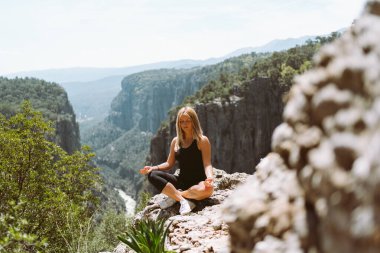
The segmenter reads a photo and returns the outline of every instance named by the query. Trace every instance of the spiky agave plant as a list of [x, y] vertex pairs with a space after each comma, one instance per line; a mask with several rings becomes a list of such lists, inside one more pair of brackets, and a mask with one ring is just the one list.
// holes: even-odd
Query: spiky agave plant
[[146, 218], [139, 221], [134, 225], [130, 225], [125, 233], [126, 237], [118, 236], [118, 239], [123, 242], [129, 247], [137, 253], [164, 253], [173, 252], [165, 250], [165, 240], [170, 226], [172, 222], [171, 221], [167, 227], [165, 227], [165, 220], [163, 219], [155, 221], [150, 220]]

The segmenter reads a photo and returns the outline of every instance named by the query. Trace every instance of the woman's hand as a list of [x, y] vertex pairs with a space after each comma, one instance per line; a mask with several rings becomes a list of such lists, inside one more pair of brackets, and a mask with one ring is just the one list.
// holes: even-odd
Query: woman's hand
[[142, 169], [140, 169], [140, 174], [144, 174], [143, 175], [150, 173], [153, 169], [154, 166], [146, 166]]
[[213, 178], [208, 178], [206, 179], [205, 180], [205, 186], [206, 188], [210, 188], [213, 187]]

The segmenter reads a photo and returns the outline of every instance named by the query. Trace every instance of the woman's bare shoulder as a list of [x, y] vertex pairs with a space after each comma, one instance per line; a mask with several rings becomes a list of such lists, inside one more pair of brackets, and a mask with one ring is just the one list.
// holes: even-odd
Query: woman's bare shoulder
[[200, 140], [199, 145], [201, 147], [206, 145], [210, 145], [210, 143], [208, 137], [204, 135], [203, 134]]
[[201, 141], [204, 141], [209, 142], [209, 140], [207, 136], [203, 135], [202, 134]]
[[169, 146], [174, 147], [176, 145], [177, 141], [177, 137], [174, 137], [171, 142], [171, 145]]

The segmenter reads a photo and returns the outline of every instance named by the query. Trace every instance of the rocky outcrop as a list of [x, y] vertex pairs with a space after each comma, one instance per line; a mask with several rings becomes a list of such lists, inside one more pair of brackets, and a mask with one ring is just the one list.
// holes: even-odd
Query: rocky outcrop
[[59, 112], [55, 121], [56, 135], [56, 143], [60, 146], [66, 151], [70, 154], [80, 149], [80, 137], [79, 126], [76, 120], [76, 116], [72, 107], [68, 99], [66, 91], [62, 96], [66, 97], [65, 98], [64, 103], [60, 105]]
[[[183, 216], [179, 215], [179, 203], [167, 209], [163, 210], [158, 207], [158, 202], [163, 199], [164, 195], [160, 194], [153, 197], [146, 208], [135, 216], [135, 221], [143, 218], [147, 218], [155, 220], [159, 218], [164, 218], [168, 219], [166, 224], [172, 222], [169, 228], [167, 244], [167, 248], [176, 252], [196, 253], [203, 252], [229, 252], [229, 238], [227, 226], [223, 219], [221, 212], [221, 205], [226, 198], [231, 194], [238, 184], [246, 181], [248, 174], [242, 173], [227, 174], [226, 172], [215, 169], [214, 172], [215, 177], [214, 186], [215, 191], [211, 197], [205, 200], [197, 202], [197, 206], [189, 215]], [[114, 252], [122, 253], [129, 252], [125, 244], [120, 244], [115, 248]]]
[[[282, 121], [282, 116], [283, 106], [282, 97], [288, 88], [272, 84], [269, 79], [261, 78], [250, 81], [239, 87], [235, 87], [234, 94], [226, 101], [217, 99], [210, 103], [204, 104], [196, 104], [195, 108], [205, 134], [209, 138], [212, 148], [212, 159], [213, 165], [229, 173], [238, 172], [244, 172], [252, 174], [255, 167], [262, 157], [268, 154], [270, 150], [271, 135], [275, 127], [279, 125]], [[169, 126], [160, 130], [156, 136], [152, 139], [151, 148], [150, 161], [154, 164], [164, 161], [168, 155], [171, 140], [175, 135], [175, 119], [173, 118]]]
[[[232, 252], [346, 252], [378, 252], [380, 248], [380, 71], [380, 1], [369, 1], [364, 13], [342, 37], [322, 48], [315, 59], [315, 68], [296, 79], [284, 111], [284, 123], [277, 127], [273, 135], [272, 146], [274, 153], [265, 158], [259, 165], [253, 179], [242, 186], [226, 202], [224, 214], [230, 229]], [[247, 209], [247, 202], [251, 208]]]
[[249, 178], [246, 183], [237, 188], [223, 204], [223, 216], [224, 220], [229, 226], [230, 239], [232, 252], [269, 252], [273, 253], [282, 252], [290, 252], [295, 253], [302, 252], [301, 248], [308, 243], [308, 232], [306, 222], [306, 216], [304, 194], [298, 182], [297, 178], [296, 171], [288, 169], [281, 157], [275, 153], [271, 153], [260, 162], [254, 175]]

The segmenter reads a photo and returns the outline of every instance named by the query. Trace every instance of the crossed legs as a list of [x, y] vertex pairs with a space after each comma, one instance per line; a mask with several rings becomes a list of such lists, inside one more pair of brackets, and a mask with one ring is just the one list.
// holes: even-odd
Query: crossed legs
[[210, 188], [205, 187], [205, 185], [203, 181], [196, 185], [195, 185], [184, 191], [180, 191], [176, 189], [172, 183], [168, 182], [163, 189], [162, 192], [164, 194], [171, 198], [172, 198], [178, 201], [182, 200], [184, 198], [190, 199], [201, 200], [207, 198], [211, 196], [213, 192], [213, 188], [208, 187]]
[[213, 188], [211, 187], [206, 187], [204, 181], [202, 181], [196, 185], [193, 186], [186, 190], [181, 192], [181, 195], [186, 198], [190, 199], [201, 200], [207, 198], [211, 196], [213, 192]]
[[196, 185], [192, 186], [184, 191], [179, 191], [176, 187], [178, 183], [177, 177], [168, 173], [161, 171], [153, 171], [148, 174], [148, 179], [159, 191], [163, 193], [169, 197], [178, 201], [182, 200], [184, 198], [200, 200], [207, 198], [211, 196], [213, 192], [213, 188], [209, 188], [205, 187], [204, 180]]
[[168, 182], [163, 189], [161, 193], [162, 193], [173, 199], [177, 200], [175, 201], [179, 201], [183, 200], [183, 198], [180, 191], [176, 189], [172, 183]]

